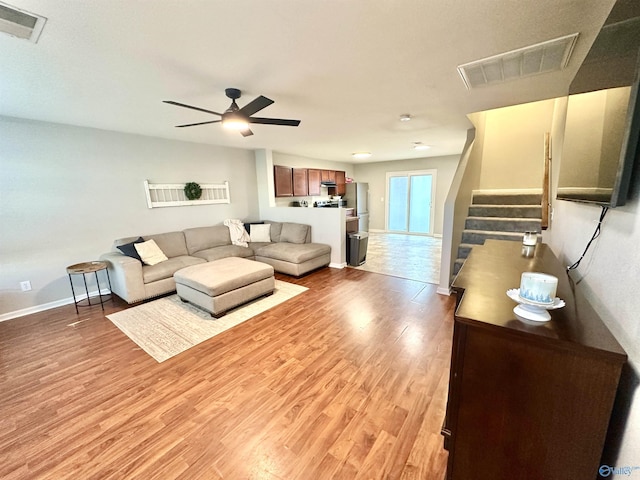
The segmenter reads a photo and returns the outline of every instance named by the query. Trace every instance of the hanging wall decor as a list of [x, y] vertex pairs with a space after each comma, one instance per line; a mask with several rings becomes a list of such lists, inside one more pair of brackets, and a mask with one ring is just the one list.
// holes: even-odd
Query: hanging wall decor
[[202, 190], [199, 184], [195, 182], [187, 182], [184, 188], [185, 195], [188, 200], [198, 200], [202, 194]]
[[190, 182], [186, 184], [153, 184], [146, 180], [144, 182], [148, 208], [183, 206], [214, 204], [230, 204], [229, 183], [226, 181], [222, 183], [200, 185], [194, 182]]

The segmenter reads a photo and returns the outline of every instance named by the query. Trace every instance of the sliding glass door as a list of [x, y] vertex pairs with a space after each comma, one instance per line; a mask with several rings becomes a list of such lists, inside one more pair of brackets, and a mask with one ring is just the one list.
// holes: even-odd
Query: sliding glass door
[[426, 171], [404, 172], [387, 172], [387, 179], [387, 230], [391, 232], [397, 232], [419, 234], [433, 234], [433, 207], [435, 195], [435, 169]]

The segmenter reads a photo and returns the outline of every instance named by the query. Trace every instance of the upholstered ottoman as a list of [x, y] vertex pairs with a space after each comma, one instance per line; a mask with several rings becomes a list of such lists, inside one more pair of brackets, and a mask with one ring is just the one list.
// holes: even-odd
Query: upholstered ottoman
[[272, 266], [259, 262], [237, 257], [228, 257], [222, 259], [187, 267], [174, 272], [177, 293], [182, 301], [191, 303], [211, 313], [214, 317], [218, 318], [222, 316], [229, 310], [259, 297], [272, 294], [275, 287], [274, 270]]

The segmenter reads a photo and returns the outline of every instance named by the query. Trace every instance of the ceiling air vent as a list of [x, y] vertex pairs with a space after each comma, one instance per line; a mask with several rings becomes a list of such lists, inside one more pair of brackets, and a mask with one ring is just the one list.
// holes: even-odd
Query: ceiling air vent
[[16, 8], [1, 2], [0, 3], [0, 32], [22, 39], [26, 39], [36, 44], [46, 21], [46, 18]]
[[524, 77], [561, 70], [567, 66], [579, 33], [573, 34], [504, 53], [462, 65], [457, 67], [467, 89], [496, 84]]

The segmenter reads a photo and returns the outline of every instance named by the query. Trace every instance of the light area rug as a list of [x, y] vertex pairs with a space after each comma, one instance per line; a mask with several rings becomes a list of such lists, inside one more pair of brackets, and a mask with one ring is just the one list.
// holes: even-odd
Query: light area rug
[[218, 319], [212, 317], [209, 313], [181, 300], [175, 294], [106, 316], [118, 328], [158, 362], [162, 362], [251, 318], [302, 293], [308, 288], [282, 281], [276, 280], [273, 295], [257, 299], [230, 311], [224, 316]]

